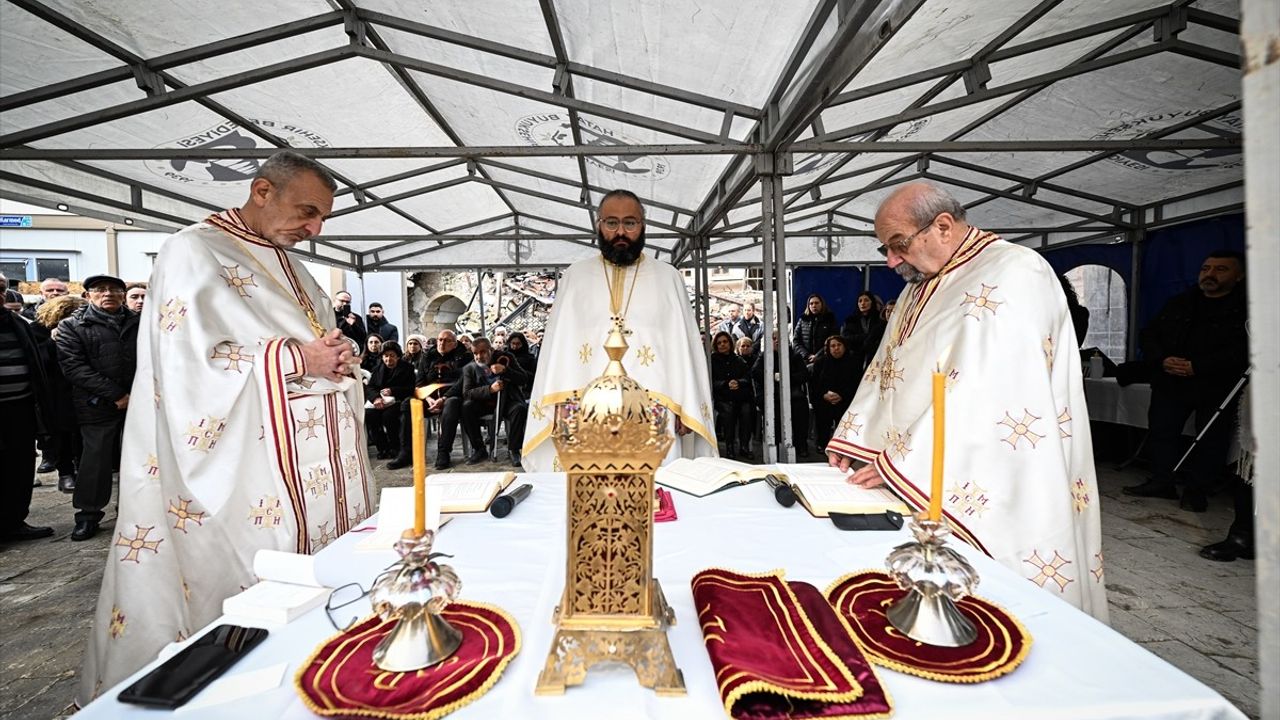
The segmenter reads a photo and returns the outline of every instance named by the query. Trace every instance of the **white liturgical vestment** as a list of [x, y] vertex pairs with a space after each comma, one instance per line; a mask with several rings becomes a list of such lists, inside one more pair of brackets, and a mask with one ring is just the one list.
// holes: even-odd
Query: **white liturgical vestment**
[[932, 375], [940, 361], [945, 375], [945, 453], [941, 507], [955, 535], [1050, 592], [1105, 622], [1108, 616], [1104, 585], [1098, 493], [1079, 355], [1070, 313], [1055, 272], [1037, 252], [971, 228], [953, 257], [934, 278], [907, 286], [901, 293], [884, 338], [827, 449], [874, 464], [883, 478], [905, 501], [919, 509], [927, 508], [930, 494], [933, 438]]
[[706, 358], [681, 274], [671, 266], [642, 255], [635, 265], [617, 267], [597, 256], [574, 263], [562, 273], [544, 337], [530, 402], [522, 457], [525, 470], [532, 472], [560, 471], [550, 433], [555, 404], [568, 398], [603, 372], [608, 362], [603, 346], [612, 327], [613, 303], [626, 322], [628, 350], [622, 361], [627, 372], [692, 432], [674, 442], [667, 459], [716, 455], [710, 380]]
[[307, 375], [301, 353], [289, 339], [308, 342], [335, 322], [324, 293], [308, 273], [283, 250], [249, 230], [234, 209], [184, 229], [167, 239], [155, 262], [141, 324], [137, 368], [125, 425], [120, 472], [119, 507], [77, 698], [81, 705], [151, 661], [167, 643], [184, 639], [220, 615], [223, 599], [255, 583], [251, 562], [259, 548], [310, 554], [327, 544], [370, 514], [370, 474], [362, 425], [362, 387], [349, 377], [338, 383]]

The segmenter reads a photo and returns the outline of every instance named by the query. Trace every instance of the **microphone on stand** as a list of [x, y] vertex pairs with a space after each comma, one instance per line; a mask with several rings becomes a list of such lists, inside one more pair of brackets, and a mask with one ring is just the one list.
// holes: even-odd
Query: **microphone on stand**
[[490, 511], [492, 516], [499, 518], [503, 518], [510, 514], [515, 507], [529, 496], [533, 488], [531, 484], [526, 483], [507, 494], [495, 498], [491, 504]]
[[790, 507], [794, 505], [797, 499], [794, 489], [786, 482], [774, 475], [770, 474], [765, 476], [766, 483], [773, 489], [773, 493], [776, 501], [784, 507]]

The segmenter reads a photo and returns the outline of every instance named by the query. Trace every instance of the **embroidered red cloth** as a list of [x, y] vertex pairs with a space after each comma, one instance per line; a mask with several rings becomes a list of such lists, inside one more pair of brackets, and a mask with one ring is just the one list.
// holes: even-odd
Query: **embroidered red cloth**
[[850, 632], [816, 588], [807, 583], [785, 582], [780, 571], [756, 576], [709, 568], [695, 575], [691, 583], [699, 620], [724, 706], [729, 715], [740, 720], [770, 720], [786, 718], [883, 718], [892, 714], [892, 703], [871, 666], [859, 649]]
[[455, 654], [437, 666], [413, 672], [385, 672], [376, 667], [372, 659], [374, 648], [393, 627], [394, 621], [384, 621], [375, 615], [326, 640], [301, 668], [295, 678], [295, 685], [304, 703], [314, 714], [335, 718], [382, 718], [388, 720], [432, 720], [443, 716], [477, 699], [496, 683], [504, 668], [520, 649], [520, 635], [516, 623], [501, 609], [482, 603], [460, 601], [449, 605], [443, 613], [444, 618], [462, 632], [462, 643]]
[[1004, 609], [980, 597], [968, 596], [957, 603], [958, 609], [976, 626], [978, 638], [965, 647], [952, 648], [927, 645], [906, 637], [890, 624], [885, 614], [888, 607], [906, 594], [885, 572], [868, 570], [846, 575], [828, 587], [826, 597], [851, 628], [858, 642], [872, 662], [906, 673], [942, 682], [975, 683], [997, 678], [1014, 670], [1028, 655], [1032, 639], [1023, 626]]
[[654, 522], [660, 522], [675, 521], [678, 517], [674, 505], [674, 501], [671, 493], [663, 488], [656, 488], [657, 505], [654, 516]]

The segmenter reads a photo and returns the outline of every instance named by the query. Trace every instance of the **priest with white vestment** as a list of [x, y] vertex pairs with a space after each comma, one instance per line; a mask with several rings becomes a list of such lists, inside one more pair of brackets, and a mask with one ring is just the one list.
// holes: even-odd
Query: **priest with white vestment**
[[550, 437], [554, 407], [601, 374], [608, 360], [602, 348], [616, 316], [622, 318], [629, 333], [626, 339], [629, 349], [623, 361], [629, 374], [670, 411], [677, 435], [667, 459], [717, 455], [708, 364], [681, 274], [673, 266], [644, 255], [643, 206], [631, 192], [616, 190], [604, 196], [598, 212], [601, 255], [576, 262], [563, 272], [542, 342], [529, 408], [522, 457], [523, 468], [530, 472], [560, 471]]
[[939, 188], [927, 183], [912, 183], [891, 194], [876, 211], [875, 228], [891, 267], [907, 280], [881, 344], [827, 448], [832, 464], [847, 468], [853, 458], [867, 463], [850, 480], [867, 488], [885, 483], [917, 510], [929, 506], [933, 431], [932, 376], [936, 369], [945, 375], [945, 453], [941, 511], [956, 536], [1062, 599], [1105, 622], [1108, 616], [1104, 580], [1098, 493], [1079, 355], [1071, 316], [1055, 272], [1038, 253], [966, 224], [964, 207]]
[[178, 232], [165, 241], [154, 265], [139, 338], [138, 365], [124, 432], [118, 514], [77, 697], [80, 706], [151, 661], [166, 644], [186, 639], [222, 614], [222, 600], [254, 584], [253, 559], [259, 549], [312, 554], [371, 514], [369, 467], [362, 424], [363, 389], [350, 375], [351, 344], [336, 331], [325, 292], [285, 250], [317, 233], [332, 204], [335, 183], [324, 167], [291, 152], [281, 152], [262, 165], [243, 210], [227, 210]]

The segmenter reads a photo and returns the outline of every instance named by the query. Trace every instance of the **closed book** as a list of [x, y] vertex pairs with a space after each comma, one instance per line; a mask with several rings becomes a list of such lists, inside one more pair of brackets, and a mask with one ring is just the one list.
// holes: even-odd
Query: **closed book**
[[325, 602], [332, 589], [316, 578], [314, 556], [266, 550], [259, 550], [254, 559], [254, 572], [259, 581], [242, 592], [224, 599], [222, 609], [224, 614], [255, 620], [270, 624], [285, 624]]

